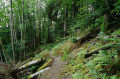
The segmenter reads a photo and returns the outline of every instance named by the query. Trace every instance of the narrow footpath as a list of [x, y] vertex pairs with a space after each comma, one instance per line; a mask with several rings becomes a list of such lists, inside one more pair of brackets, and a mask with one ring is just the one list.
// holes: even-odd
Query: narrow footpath
[[50, 55], [53, 59], [54, 57], [54, 60], [52, 64], [51, 65], [51, 69], [48, 70], [44, 72], [42, 76], [39, 76], [40, 79], [71, 79], [69, 75], [64, 76], [66, 75], [63, 76], [62, 74], [64, 73], [64, 68], [66, 67], [64, 67], [66, 63], [66, 62], [61, 61], [61, 57], [59, 56], [53, 56], [50, 51]]

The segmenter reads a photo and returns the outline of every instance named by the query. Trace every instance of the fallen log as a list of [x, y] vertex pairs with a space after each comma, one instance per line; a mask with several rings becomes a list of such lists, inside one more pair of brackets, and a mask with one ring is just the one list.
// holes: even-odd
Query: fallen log
[[16, 67], [16, 69], [17, 69], [22, 66], [26, 64], [27, 63], [33, 59], [31, 58], [27, 60], [23, 62], [23, 63]]
[[42, 60], [40, 57], [39, 59], [37, 59], [33, 61], [29, 62], [18, 68], [20, 71], [25, 69], [29, 67], [37, 64], [43, 61]]
[[90, 40], [94, 38], [99, 34], [100, 30], [100, 28], [95, 28], [97, 29], [93, 29], [91, 30], [86, 34], [82, 37], [76, 38], [76, 42], [77, 41], [75, 46], [73, 46], [75, 47], [70, 50], [72, 51], [73, 50], [84, 43], [85, 42]]
[[37, 71], [39, 71], [49, 66], [50, 66], [50, 65], [53, 61], [55, 59], [52, 58], [42, 66], [40, 68], [39, 67]]
[[96, 37], [99, 38], [109, 38], [120, 37], [120, 35], [113, 35], [115, 36], [111, 36], [101, 37]]
[[116, 35], [114, 36], [108, 36], [103, 38], [109, 38], [120, 37], [120, 35]]
[[51, 68], [49, 67], [46, 68], [35, 73], [28, 76], [28, 79], [31, 79], [37, 76], [47, 70]]
[[90, 32], [89, 32], [83, 36], [84, 37], [78, 38], [76, 39], [78, 43], [82, 44], [83, 43], [86, 41], [90, 41], [89, 40], [94, 38], [95, 37], [99, 34], [100, 30], [101, 29], [98, 28], [90, 30]]
[[106, 45], [102, 47], [101, 47], [98, 49], [92, 51], [86, 54], [85, 54], [84, 58], [87, 58], [93, 55], [94, 54], [98, 54], [99, 52], [99, 50], [106, 50], [111, 48], [116, 45], [117, 45], [117, 43], [113, 43], [113, 44]]
[[23, 65], [22, 66], [15, 69], [11, 72], [12, 77], [15, 78], [13, 77], [17, 78], [16, 77], [15, 75], [19, 72], [32, 66], [40, 63], [44, 61], [40, 58], [35, 60], [34, 60]]

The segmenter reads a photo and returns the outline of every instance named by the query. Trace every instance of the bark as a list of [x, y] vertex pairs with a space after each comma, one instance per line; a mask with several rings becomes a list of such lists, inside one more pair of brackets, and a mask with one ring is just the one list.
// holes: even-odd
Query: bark
[[28, 76], [28, 79], [31, 79], [37, 76], [47, 70], [51, 68], [49, 67], [46, 68], [35, 73]]
[[116, 45], [117, 45], [117, 43], [113, 43], [113, 44], [106, 45], [102, 47], [101, 47], [98, 49], [92, 51], [84, 55], [86, 56], [83, 57], [87, 58], [90, 57], [94, 54], [98, 54], [99, 52], [99, 50], [106, 50], [111, 48]]

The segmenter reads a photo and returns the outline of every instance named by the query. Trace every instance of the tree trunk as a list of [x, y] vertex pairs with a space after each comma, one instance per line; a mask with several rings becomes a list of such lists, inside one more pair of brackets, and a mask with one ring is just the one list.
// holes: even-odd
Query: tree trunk
[[24, 40], [25, 40], [24, 45], [25, 46], [24, 53], [24, 60], [26, 57], [26, 34], [27, 24], [27, 20], [28, 8], [28, 0], [27, 1], [27, 12], [25, 18], [25, 27]]
[[107, 35], [107, 31], [112, 27], [113, 27], [113, 24], [112, 23], [114, 19], [112, 17], [109, 11], [105, 13], [107, 14], [103, 15], [105, 16], [105, 27], [104, 31]]
[[12, 0], [10, 0], [11, 8], [10, 16], [10, 20], [11, 32], [11, 41], [12, 47], [13, 57], [13, 61], [15, 64], [15, 58], [14, 45], [13, 32], [13, 18], [12, 5]]
[[67, 23], [67, 15], [66, 14], [67, 14], [66, 10], [67, 12], [66, 8], [66, 4], [65, 6], [65, 18], [64, 21], [65, 19], [64, 24], [64, 39], [66, 37], [66, 33]]
[[[113, 28], [113, 23], [111, 23], [115, 20], [111, 13], [111, 12], [114, 8], [113, 9], [113, 5], [110, 5], [111, 1], [109, 0], [105, 0], [106, 5], [107, 9], [107, 10], [104, 16], [105, 18], [105, 27], [104, 31], [107, 35], [108, 34], [107, 32], [112, 26]], [[112, 0], [113, 3], [112, 4], [115, 2], [113, 1]]]
[[[24, 21], [24, 0], [23, 0], [22, 5], [22, 21], [21, 34], [21, 47], [22, 48], [23, 48], [23, 44], [24, 46], [23, 41], [23, 33]], [[20, 57], [23, 57], [22, 56], [22, 51], [23, 53], [22, 49], [21, 50], [20, 53]], [[19, 59], [21, 60], [23, 58]]]
[[40, 58], [35, 60], [34, 60], [23, 65], [12, 71], [11, 74], [14, 75], [19, 72], [32, 66], [40, 63], [44, 61]]
[[17, 37], [17, 28], [15, 28], [15, 42], [17, 43], [18, 42]]
[[40, 7], [41, 3], [41, 0], [39, 0], [39, 5], [38, 3], [39, 7], [39, 22], [38, 35], [38, 45], [40, 45], [41, 41], [41, 20], [40, 22], [41, 18], [41, 5]]
[[[20, 9], [19, 9], [19, 5], [18, 5], [18, 9], [19, 9], [18, 16], [19, 16], [19, 23], [21, 26]], [[20, 59], [19, 59], [21, 61], [21, 54], [22, 53], [20, 48]], [[22, 32], [22, 31], [21, 31]], [[22, 33], [21, 33], [22, 34]]]
[[51, 68], [49, 67], [46, 68], [35, 73], [28, 76], [28, 79], [31, 79], [37, 76], [47, 70]]

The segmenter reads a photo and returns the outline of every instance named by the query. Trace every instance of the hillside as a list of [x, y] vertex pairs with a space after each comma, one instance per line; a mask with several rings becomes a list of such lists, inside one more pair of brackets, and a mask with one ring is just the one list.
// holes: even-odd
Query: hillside
[[[119, 67], [120, 69], [119, 63], [120, 65], [119, 57], [120, 37], [120, 30], [116, 30], [108, 36], [102, 34], [98, 34], [96, 37], [89, 40], [84, 41], [81, 45], [79, 41], [75, 41], [76, 38], [81, 37], [81, 38], [85, 36], [86, 35], [78, 35], [82, 33], [79, 32], [77, 36], [70, 38], [72, 37], [67, 37], [70, 39], [65, 40], [60, 42], [56, 45], [50, 50], [47, 49], [43, 51], [36, 55], [34, 59], [37, 59], [43, 57], [41, 58], [46, 59], [46, 63], [45, 61], [42, 66], [36, 67], [39, 65], [34, 65], [29, 68], [33, 71], [30, 72], [33, 74], [29, 75], [25, 75], [28, 73], [28, 74], [30, 73], [25, 71], [21, 72], [27, 77], [25, 78], [31, 77], [37, 79], [89, 79], [99, 79], [97, 78], [104, 79], [118, 79], [120, 78], [120, 74]], [[33, 77], [30, 75], [32, 75], [39, 70], [40, 71], [41, 71], [49, 67], [51, 67], [50, 68]], [[28, 61], [31, 62], [33, 61]], [[51, 59], [52, 57], [52, 61]], [[89, 55], [90, 54], [92, 55]], [[48, 63], [49, 62], [51, 63]], [[25, 72], [27, 73], [24, 73]]]

